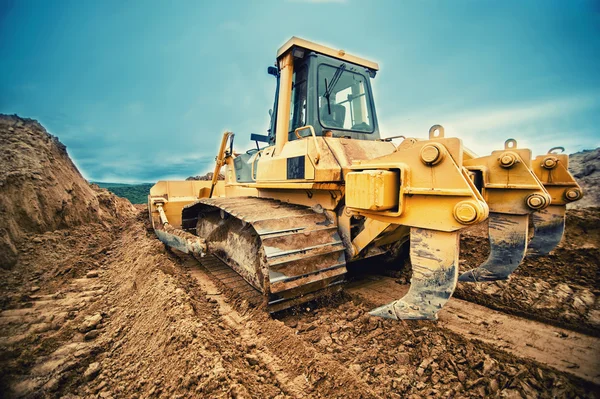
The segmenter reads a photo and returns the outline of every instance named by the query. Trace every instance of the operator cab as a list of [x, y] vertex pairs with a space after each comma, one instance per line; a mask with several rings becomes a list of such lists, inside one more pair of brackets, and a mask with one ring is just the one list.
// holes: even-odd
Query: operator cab
[[[257, 178], [257, 164], [264, 148], [274, 146], [271, 157], [279, 155], [287, 142], [292, 142], [313, 133], [308, 129], [297, 129], [309, 126], [313, 128], [315, 136], [346, 138], [364, 140], [379, 140], [380, 136], [370, 82], [370, 78], [374, 78], [379, 67], [376, 63], [348, 54], [341, 50], [336, 50], [298, 38], [293, 37], [278, 50], [276, 66], [268, 67], [268, 73], [276, 77], [277, 81], [274, 105], [267, 136], [252, 134], [250, 139], [257, 142], [257, 148], [235, 157], [234, 162], [237, 183], [255, 182]], [[260, 141], [267, 144], [261, 149]]]
[[[284, 125], [277, 121], [288, 107], [279, 104], [282, 98], [289, 97], [289, 121], [287, 125], [287, 139], [290, 141], [298, 139], [295, 133], [296, 128], [311, 125], [317, 136], [340, 137], [367, 140], [375, 140], [380, 138], [370, 82], [370, 78], [374, 78], [379, 67], [376, 63], [347, 54], [342, 50], [336, 50], [294, 37], [278, 50], [278, 67], [269, 67], [269, 73], [276, 76], [278, 80], [274, 108], [276, 112], [271, 113], [271, 122], [269, 132], [269, 144], [275, 144], [277, 134], [276, 130]], [[290, 83], [283, 88], [281, 76], [285, 67], [293, 70]]]

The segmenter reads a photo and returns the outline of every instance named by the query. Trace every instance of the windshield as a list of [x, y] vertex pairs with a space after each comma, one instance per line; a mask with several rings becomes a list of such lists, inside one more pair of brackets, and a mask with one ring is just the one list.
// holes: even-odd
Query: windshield
[[373, 133], [373, 126], [371, 112], [371, 99], [366, 86], [366, 77], [360, 74], [349, 71], [344, 67], [337, 68], [329, 65], [321, 64], [318, 68], [319, 118], [323, 127], [328, 128]]

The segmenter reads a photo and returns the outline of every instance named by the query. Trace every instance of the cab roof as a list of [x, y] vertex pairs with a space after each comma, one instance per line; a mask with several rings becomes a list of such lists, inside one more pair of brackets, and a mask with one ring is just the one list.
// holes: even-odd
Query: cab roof
[[294, 47], [297, 47], [325, 55], [365, 67], [377, 71], [380, 69], [377, 63], [355, 56], [348, 54], [343, 50], [337, 50], [306, 40], [294, 36], [285, 43], [277, 52], [277, 60], [288, 51]]

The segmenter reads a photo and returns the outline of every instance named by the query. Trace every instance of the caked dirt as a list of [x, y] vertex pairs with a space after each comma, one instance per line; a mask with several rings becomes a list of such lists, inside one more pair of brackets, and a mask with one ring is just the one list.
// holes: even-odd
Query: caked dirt
[[[4, 246], [0, 248], [5, 260], [0, 269], [0, 396], [12, 398], [155, 398], [343, 398], [499, 397], [514, 398], [561, 397], [597, 397], [599, 373], [595, 362], [598, 338], [545, 324], [514, 316], [514, 306], [497, 311], [460, 300], [444, 309], [439, 321], [393, 321], [370, 317], [366, 311], [406, 289], [404, 278], [376, 277], [351, 283], [343, 294], [271, 317], [212, 279], [195, 258], [166, 249], [149, 228], [147, 210], [142, 206], [135, 209], [127, 202], [86, 183], [69, 159], [63, 146], [34, 121], [12, 117], [0, 117], [0, 140], [9, 146], [12, 158], [2, 158], [13, 175], [3, 177], [0, 195], [0, 216]], [[572, 291], [570, 305], [584, 288], [596, 295], [596, 271], [574, 279], [571, 272], [551, 273], [541, 264], [518, 278], [550, 284], [551, 288], [565, 283]], [[589, 213], [572, 213], [567, 233], [580, 238], [565, 242], [564, 251], [581, 250], [580, 241], [592, 236], [592, 228], [583, 224], [571, 233], [574, 214], [583, 221], [592, 220]], [[472, 288], [473, 300], [480, 303], [489, 295]], [[482, 242], [475, 241], [474, 255], [485, 257]], [[573, 252], [557, 253], [558, 259], [573, 259]], [[466, 252], [465, 262], [476, 262]], [[519, 334], [527, 335], [519, 342]]]

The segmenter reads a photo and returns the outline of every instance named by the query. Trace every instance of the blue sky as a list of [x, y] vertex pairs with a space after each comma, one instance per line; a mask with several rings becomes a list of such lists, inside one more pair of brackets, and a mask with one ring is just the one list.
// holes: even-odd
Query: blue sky
[[276, 50], [293, 35], [316, 41], [379, 62], [381, 69], [373, 83], [382, 136], [403, 135], [426, 138], [428, 127], [439, 122], [451, 134], [462, 138], [466, 146], [482, 155], [503, 147], [504, 139], [513, 138], [538, 154], [561, 144], [569, 153], [600, 146], [600, 7], [597, 1], [449, 1], [360, 0], [232, 1], [124, 1], [60, 0], [54, 1], [0, 0], [0, 112], [38, 119], [52, 133], [59, 137], [86, 178], [99, 181], [148, 182], [168, 178], [182, 178], [211, 170], [222, 131], [234, 130], [238, 150], [250, 148], [249, 133], [264, 133], [268, 123], [268, 109], [272, 107], [275, 82], [265, 69], [274, 62]]

